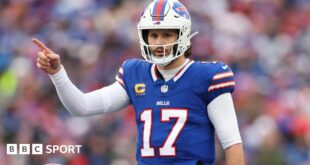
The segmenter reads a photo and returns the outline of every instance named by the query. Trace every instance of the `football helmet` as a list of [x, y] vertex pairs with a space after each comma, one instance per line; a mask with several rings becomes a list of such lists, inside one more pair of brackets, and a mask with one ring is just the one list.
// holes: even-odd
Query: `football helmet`
[[[137, 25], [142, 55], [146, 61], [163, 66], [169, 64], [173, 60], [184, 54], [191, 46], [191, 38], [199, 32], [191, 34], [191, 20], [190, 15], [186, 8], [177, 0], [155, 0], [147, 6], [141, 17], [140, 21]], [[151, 29], [174, 29], [178, 30], [178, 36], [177, 40], [173, 43], [164, 45], [149, 45], [147, 39], [147, 30]], [[169, 54], [165, 53], [162, 57], [156, 57], [149, 48], [154, 46], [159, 47], [163, 47], [165, 51], [167, 46], [173, 46], [173, 48]]]

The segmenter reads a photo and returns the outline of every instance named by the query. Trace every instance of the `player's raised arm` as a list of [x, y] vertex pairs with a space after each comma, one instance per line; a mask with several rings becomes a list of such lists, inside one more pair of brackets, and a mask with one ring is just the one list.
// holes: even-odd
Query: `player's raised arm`
[[56, 89], [58, 96], [63, 104], [70, 113], [75, 116], [84, 116], [93, 115], [101, 113], [113, 112], [119, 110], [120, 110], [129, 105], [129, 99], [126, 92], [122, 86], [117, 82], [116, 82], [110, 86], [99, 89], [88, 93], [84, 93], [81, 91], [72, 83], [60, 61], [60, 56], [52, 51], [39, 40], [35, 38], [31, 40], [40, 48], [37, 59], [36, 63], [38, 68], [49, 74], [50, 77]]
[[36, 44], [40, 49], [41, 50], [37, 53], [38, 55], [37, 59], [36, 64], [37, 67], [42, 70], [48, 74], [53, 75], [59, 71], [61, 67], [60, 57], [59, 55], [55, 53], [42, 43], [39, 39], [33, 38], [32, 40], [34, 44]]

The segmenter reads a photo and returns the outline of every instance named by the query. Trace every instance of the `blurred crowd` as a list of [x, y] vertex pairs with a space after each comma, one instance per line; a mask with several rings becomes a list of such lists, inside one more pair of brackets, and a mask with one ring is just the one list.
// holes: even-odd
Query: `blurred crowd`
[[[128, 165], [135, 164], [135, 150], [136, 128], [132, 106], [112, 114], [84, 117], [73, 117], [64, 109], [48, 76], [35, 67], [38, 48], [30, 41], [33, 36], [39, 38], [55, 52], [61, 55], [62, 62], [70, 78], [76, 86], [84, 92], [91, 91], [113, 83], [115, 75], [122, 62], [129, 58], [141, 58], [136, 27], [143, 9], [151, 0], [38, 0], [0, 0], [0, 164], [15, 165], [30, 165], [52, 163], [75, 165]], [[188, 9], [192, 17], [193, 31], [199, 31], [199, 35], [193, 38], [193, 53], [192, 58], [196, 60], [222, 61], [230, 65], [234, 71], [237, 85], [233, 96], [246, 156], [246, 164], [260, 165], [264, 164], [281, 165], [310, 165], [310, 68], [310, 0], [180, 0]], [[61, 145], [78, 144], [82, 145], [80, 154], [63, 154], [59, 153], [39, 155], [6, 155], [6, 146], [10, 143], [24, 144], [23, 143], [51, 145]], [[217, 165], [225, 164], [224, 154], [218, 143], [217, 152]]]

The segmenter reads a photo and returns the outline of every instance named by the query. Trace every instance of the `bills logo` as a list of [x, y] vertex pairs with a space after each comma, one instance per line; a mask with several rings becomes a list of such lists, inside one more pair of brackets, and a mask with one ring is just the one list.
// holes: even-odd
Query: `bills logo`
[[187, 10], [182, 4], [178, 2], [174, 2], [173, 6], [173, 10], [178, 14], [181, 16], [187, 18], [185, 19], [190, 19], [190, 16]]

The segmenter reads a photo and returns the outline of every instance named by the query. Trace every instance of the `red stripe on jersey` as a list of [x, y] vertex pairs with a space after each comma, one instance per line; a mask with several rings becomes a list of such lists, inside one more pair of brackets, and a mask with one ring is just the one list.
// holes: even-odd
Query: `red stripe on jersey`
[[173, 78], [174, 78], [179, 74], [180, 74], [183, 69], [191, 62], [191, 60], [187, 62], [186, 65], [183, 66], [176, 74]]
[[213, 80], [217, 80], [230, 77], [233, 77], [233, 72], [229, 71], [227, 72], [225, 72], [217, 74], [213, 77]]
[[155, 74], [157, 80], [159, 76], [158, 75], [157, 70], [157, 66], [155, 64], [154, 71]]
[[124, 82], [118, 75], [115, 77], [118, 83], [119, 82], [122, 86], [126, 86], [124, 84]]
[[120, 68], [119, 71], [120, 74], [123, 75], [123, 68]]
[[229, 82], [224, 82], [212, 85], [209, 87], [208, 92], [219, 89], [228, 87], [235, 86], [235, 82], [233, 81], [227, 81]]

